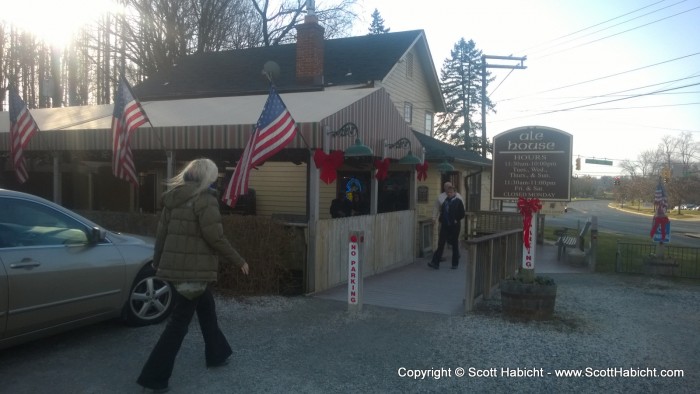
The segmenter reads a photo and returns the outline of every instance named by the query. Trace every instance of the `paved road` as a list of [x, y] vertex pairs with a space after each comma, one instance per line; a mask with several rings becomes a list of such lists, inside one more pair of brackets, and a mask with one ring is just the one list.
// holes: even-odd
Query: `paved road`
[[[590, 216], [594, 215], [598, 217], [599, 231], [604, 232], [631, 235], [647, 236], [651, 228], [651, 216], [643, 214], [615, 209], [609, 206], [609, 201], [599, 200], [572, 201], [569, 205], [569, 212], [555, 217], [546, 217], [546, 225], [576, 228], [578, 223], [583, 224]], [[700, 218], [696, 220], [678, 220], [672, 219], [671, 228], [671, 246], [700, 247]]]

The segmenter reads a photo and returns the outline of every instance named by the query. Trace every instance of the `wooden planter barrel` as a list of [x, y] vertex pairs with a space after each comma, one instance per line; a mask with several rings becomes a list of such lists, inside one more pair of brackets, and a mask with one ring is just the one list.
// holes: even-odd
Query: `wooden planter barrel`
[[556, 284], [547, 285], [536, 283], [525, 283], [515, 280], [503, 280], [500, 284], [502, 309], [504, 313], [509, 316], [537, 320], [543, 320], [550, 319], [553, 313], [555, 305], [556, 292], [557, 288]]

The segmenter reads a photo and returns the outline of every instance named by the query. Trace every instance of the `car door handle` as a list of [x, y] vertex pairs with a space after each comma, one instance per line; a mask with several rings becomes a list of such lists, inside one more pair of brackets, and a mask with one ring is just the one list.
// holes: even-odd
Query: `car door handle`
[[39, 262], [35, 261], [30, 258], [23, 258], [20, 263], [15, 263], [10, 265], [11, 270], [12, 269], [32, 269], [41, 265]]

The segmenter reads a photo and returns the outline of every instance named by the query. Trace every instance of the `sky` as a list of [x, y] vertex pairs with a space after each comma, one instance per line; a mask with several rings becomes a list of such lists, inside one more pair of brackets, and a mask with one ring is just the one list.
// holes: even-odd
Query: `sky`
[[[424, 2], [376, 0], [359, 0], [359, 13], [363, 21], [356, 26], [354, 35], [366, 34], [375, 7], [384, 19], [384, 26], [394, 32], [418, 29], [425, 31], [438, 75], [455, 44], [462, 38], [473, 41], [484, 55], [526, 57], [524, 69], [488, 69], [495, 78], [486, 92], [496, 107], [497, 114], [487, 114], [486, 125], [488, 138], [516, 127], [537, 125], [556, 128], [573, 135], [573, 159], [581, 157], [581, 170], [574, 175], [602, 176], [623, 174], [619, 164], [622, 159], [636, 160], [641, 152], [656, 149], [664, 136], [678, 137], [682, 132], [692, 132], [694, 142], [700, 142], [700, 0], [456, 0], [435, 0]], [[585, 159], [606, 159], [614, 162], [612, 166], [585, 163]], [[513, 65], [517, 63], [498, 60], [487, 60], [487, 64]]]
[[[487, 138], [516, 127], [536, 125], [556, 128], [573, 135], [573, 156], [581, 158], [582, 168], [575, 175], [621, 175], [620, 160], [637, 160], [641, 152], [656, 149], [664, 136], [678, 137], [682, 132], [691, 132], [695, 141], [700, 143], [700, 0], [433, 0], [429, 1], [357, 0], [357, 13], [359, 18], [352, 35], [366, 35], [375, 8], [379, 11], [387, 28], [394, 32], [421, 29], [425, 31], [438, 75], [455, 44], [462, 38], [473, 41], [484, 55], [526, 57], [524, 69], [488, 69], [495, 78], [486, 91], [498, 112], [488, 114], [486, 124]], [[14, 22], [55, 43], [66, 43], [74, 30], [106, 10], [114, 10], [114, 0], [26, 0], [19, 2], [0, 0], [0, 9], [6, 10], [0, 19], [12, 18]], [[604, 159], [613, 161], [613, 167], [586, 163], [585, 159]], [[489, 60], [492, 65], [513, 65], [509, 61]], [[41, 10], [37, 12], [14, 12], [20, 9]], [[324, 0], [316, 0], [317, 8], [321, 8]]]

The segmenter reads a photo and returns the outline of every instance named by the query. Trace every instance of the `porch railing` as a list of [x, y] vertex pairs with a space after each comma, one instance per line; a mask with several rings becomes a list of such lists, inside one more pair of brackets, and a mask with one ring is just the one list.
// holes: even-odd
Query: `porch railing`
[[522, 229], [515, 229], [470, 239], [462, 241], [468, 251], [465, 303], [465, 313], [473, 310], [475, 303], [482, 299], [489, 299], [493, 290], [498, 286], [501, 280], [515, 274], [522, 260]]
[[351, 231], [364, 231], [364, 251], [363, 276], [367, 277], [393, 268], [412, 263], [416, 256], [416, 222], [415, 211], [407, 210], [371, 215], [366, 215], [332, 219], [318, 220], [317, 227], [315, 273], [314, 277], [315, 291], [322, 291], [346, 282], [348, 278], [348, 237]]

